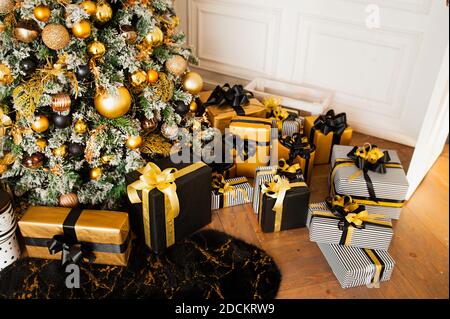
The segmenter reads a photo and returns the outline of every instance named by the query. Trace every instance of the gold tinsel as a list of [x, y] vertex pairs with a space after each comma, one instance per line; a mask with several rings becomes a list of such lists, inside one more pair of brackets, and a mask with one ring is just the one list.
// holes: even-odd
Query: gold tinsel
[[86, 144], [85, 153], [85, 158], [88, 163], [91, 164], [93, 160], [94, 154], [94, 150], [97, 136], [105, 129], [105, 125], [102, 125], [97, 128], [98, 129], [93, 130], [89, 139]]
[[171, 150], [173, 145], [169, 141], [159, 134], [150, 134], [144, 137], [143, 145], [140, 149], [141, 153], [145, 154], [151, 157], [158, 156], [166, 157], [170, 156]]
[[160, 73], [158, 82], [154, 85], [155, 94], [161, 101], [166, 103], [172, 99], [174, 91], [174, 84], [173, 82], [169, 80], [168, 76], [164, 73]]

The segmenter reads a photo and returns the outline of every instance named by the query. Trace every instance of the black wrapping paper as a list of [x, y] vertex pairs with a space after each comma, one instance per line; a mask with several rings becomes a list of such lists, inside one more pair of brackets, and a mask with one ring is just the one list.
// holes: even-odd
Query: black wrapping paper
[[[210, 167], [206, 165], [191, 173], [176, 179], [177, 193], [180, 205], [180, 212], [178, 217], [174, 219], [175, 237], [175, 243], [189, 236], [207, 225], [211, 223], [211, 210], [212, 172]], [[151, 250], [159, 255], [167, 249], [166, 244], [164, 200], [164, 194], [155, 188], [149, 194]], [[142, 210], [142, 203], [138, 204], [133, 204], [129, 203], [131, 208], [130, 215], [130, 221], [132, 230], [137, 236], [140, 241], [144, 242], [145, 238], [143, 217]], [[153, 162], [163, 170], [169, 168], [182, 169], [192, 164], [175, 164], [171, 162], [170, 157]], [[139, 179], [141, 175], [137, 170], [126, 175], [126, 179], [127, 185], [131, 184]], [[142, 199], [141, 191], [139, 195]]]

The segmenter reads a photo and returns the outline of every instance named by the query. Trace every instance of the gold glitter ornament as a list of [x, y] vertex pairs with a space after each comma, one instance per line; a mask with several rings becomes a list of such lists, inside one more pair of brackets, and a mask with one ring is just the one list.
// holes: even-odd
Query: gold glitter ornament
[[70, 35], [66, 27], [60, 24], [50, 24], [45, 26], [42, 32], [42, 39], [45, 45], [49, 48], [53, 50], [58, 51], [63, 49], [67, 47], [70, 41]]

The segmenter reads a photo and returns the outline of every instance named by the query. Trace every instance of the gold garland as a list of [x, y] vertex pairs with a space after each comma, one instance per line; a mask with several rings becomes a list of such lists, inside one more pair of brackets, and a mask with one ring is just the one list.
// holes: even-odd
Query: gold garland
[[145, 135], [143, 145], [140, 149], [141, 153], [151, 156], [160, 155], [164, 157], [166, 157], [170, 156], [171, 151], [172, 147], [172, 144], [165, 139], [165, 138], [158, 134], [150, 134], [146, 136]]

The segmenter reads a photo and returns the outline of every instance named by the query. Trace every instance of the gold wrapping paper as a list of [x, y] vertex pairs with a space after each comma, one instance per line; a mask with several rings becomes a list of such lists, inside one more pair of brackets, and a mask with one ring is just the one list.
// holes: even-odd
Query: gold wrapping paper
[[[229, 106], [217, 106], [213, 105], [208, 107], [207, 107], [206, 111], [208, 119], [211, 123], [213, 127], [219, 129], [223, 135], [226, 128], [228, 128], [231, 121], [237, 115], [233, 108]], [[246, 116], [253, 117], [262, 118], [266, 118], [266, 109], [264, 105], [256, 99], [254, 98], [250, 100], [250, 104], [246, 106], [243, 106]], [[212, 92], [213, 91], [206, 91], [201, 93], [200, 94], [200, 100], [204, 103], [207, 101]]]
[[[79, 242], [87, 242], [101, 244], [105, 244], [120, 245], [124, 244], [130, 234], [130, 227], [127, 213], [121, 212], [93, 210], [83, 210], [78, 220], [75, 225], [76, 234]], [[47, 239], [51, 240], [54, 236], [63, 234], [63, 223], [71, 210], [71, 208], [34, 206], [29, 208], [23, 217], [19, 222], [19, 228], [24, 239], [29, 238]], [[128, 261], [131, 249], [131, 241], [129, 241], [127, 248], [123, 253], [116, 253], [94, 252], [96, 258], [94, 264], [106, 264], [111, 265], [126, 266]], [[53, 255], [51, 255], [47, 247], [42, 247], [26, 245], [26, 250], [29, 257], [48, 259], [61, 259], [61, 252]]]
[[[305, 180], [308, 185], [310, 185], [311, 179], [312, 174], [315, 161], [315, 156], [316, 152], [315, 151], [311, 153], [308, 165], [308, 169], [306, 171], [306, 167], [307, 161], [306, 159], [299, 156], [297, 156], [294, 160], [292, 164], [299, 164], [301, 168], [303, 173], [308, 172], [306, 180]], [[290, 151], [290, 149], [285, 146], [279, 141], [278, 142], [278, 155], [280, 159], [289, 159]]]
[[[318, 165], [323, 164], [328, 164], [330, 161], [330, 156], [332, 151], [333, 143], [333, 132], [326, 135], [319, 131], [316, 131], [314, 137], [314, 141], [310, 141], [316, 146], [316, 150], [314, 163]], [[317, 117], [313, 116], [308, 116], [310, 117], [305, 117], [304, 131], [304, 135], [309, 138], [311, 130]], [[350, 145], [352, 137], [353, 131], [352, 127], [347, 127], [341, 137], [340, 145]]]
[[273, 142], [272, 137], [272, 120], [266, 119], [247, 117], [234, 117], [230, 124], [229, 133], [239, 137], [244, 140], [256, 141], [259, 144], [266, 144], [264, 145], [257, 145], [255, 154], [244, 161], [234, 150], [234, 155], [236, 167], [236, 176], [244, 176], [254, 178], [256, 174], [256, 168], [260, 166], [268, 166], [270, 163], [271, 151]]

